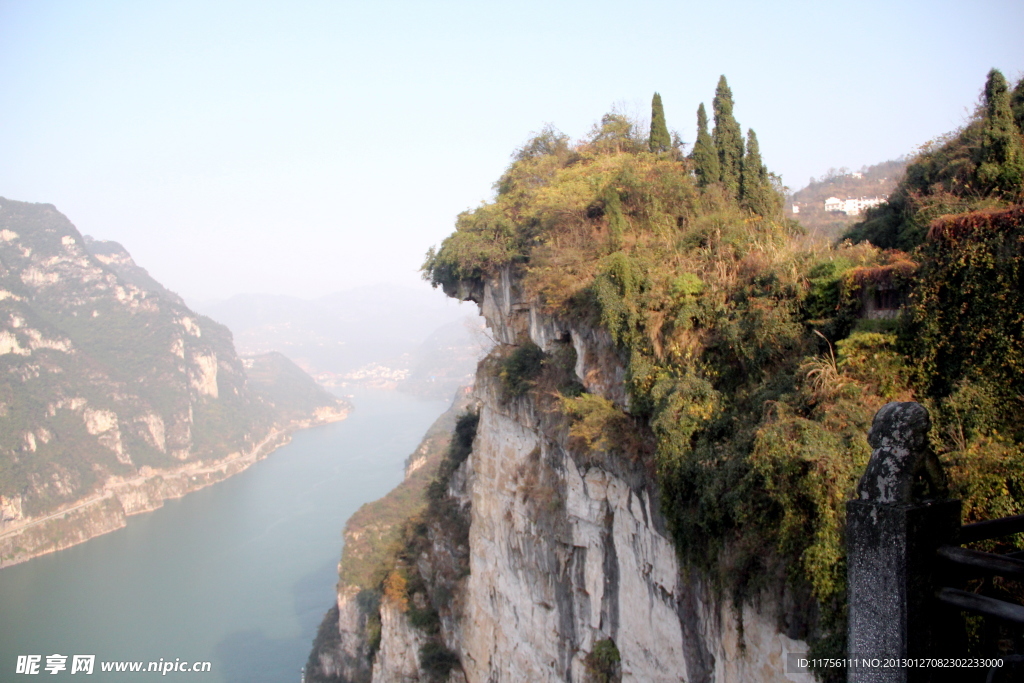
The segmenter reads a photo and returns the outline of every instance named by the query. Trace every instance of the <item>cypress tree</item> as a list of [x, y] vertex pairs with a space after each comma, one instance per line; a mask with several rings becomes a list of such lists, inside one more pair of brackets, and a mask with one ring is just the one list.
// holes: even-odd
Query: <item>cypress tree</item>
[[767, 169], [762, 162], [756, 135], [752, 129], [748, 129], [746, 151], [743, 161], [743, 167], [741, 193], [741, 202], [743, 206], [755, 214], [769, 218], [775, 216], [778, 212], [779, 203], [777, 194], [772, 186]]
[[1011, 97], [1011, 106], [1016, 123], [1021, 133], [1024, 134], [1024, 78], [1020, 79], [1015, 88]]
[[741, 181], [743, 152], [743, 142], [741, 130], [733, 114], [733, 106], [732, 93], [723, 74], [719, 81], [713, 103], [715, 125], [712, 136], [715, 148], [718, 154], [721, 181], [731, 196], [739, 198]]
[[1014, 120], [1007, 83], [1000, 71], [992, 69], [989, 73], [985, 88], [985, 103], [986, 109], [978, 160], [977, 178], [984, 189], [1001, 193], [1015, 194], [1020, 192], [1024, 183], [1024, 143], [1021, 138], [1021, 133]]
[[767, 171], [762, 162], [759, 150], [759, 144], [755, 133], [752, 129], [748, 129], [744, 156], [741, 189], [741, 199], [756, 197], [762, 188], [767, 185]]
[[708, 131], [708, 120], [703, 102], [701, 103], [697, 113], [697, 136], [690, 157], [692, 161], [699, 186], [704, 187], [713, 182], [717, 182], [720, 178], [718, 155], [712, 138]]
[[667, 152], [671, 147], [672, 142], [667, 127], [662, 101], [660, 94], [656, 92], [653, 97], [652, 102], [651, 127], [649, 139], [649, 145], [650, 151], [656, 153]]

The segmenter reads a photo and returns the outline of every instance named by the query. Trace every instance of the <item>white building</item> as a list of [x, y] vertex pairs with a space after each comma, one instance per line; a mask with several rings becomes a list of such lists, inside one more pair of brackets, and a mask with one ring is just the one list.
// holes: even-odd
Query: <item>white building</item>
[[842, 212], [848, 215], [858, 215], [868, 208], [874, 207], [884, 203], [887, 199], [887, 195], [882, 196], [853, 198], [842, 200], [835, 197], [830, 197], [824, 201], [825, 212]]
[[844, 212], [844, 201], [835, 197], [830, 197], [825, 200], [825, 212]]

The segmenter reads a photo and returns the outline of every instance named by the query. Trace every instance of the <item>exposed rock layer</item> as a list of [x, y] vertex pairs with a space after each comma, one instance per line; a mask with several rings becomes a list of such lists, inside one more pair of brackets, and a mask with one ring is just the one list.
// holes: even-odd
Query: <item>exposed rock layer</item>
[[[448, 606], [441, 611], [441, 639], [460, 658], [448, 681], [589, 681], [588, 656], [600, 641], [613, 641], [621, 660], [614, 674], [624, 681], [812, 681], [811, 675], [786, 672], [786, 654], [807, 652], [807, 644], [781, 633], [781, 597], [765, 593], [753, 604], [736, 605], [716, 593], [694, 572], [680, 566], [660, 513], [654, 477], [642, 463], [625, 462], [606, 453], [581, 451], [570, 439], [565, 418], [546, 407], [536, 391], [508, 400], [485, 360], [476, 382], [482, 412], [472, 454], [453, 477], [447, 494], [469, 509], [469, 574], [456, 583]], [[521, 344], [528, 338], [550, 354], [570, 343], [576, 352], [575, 374], [588, 391], [626, 407], [623, 366], [607, 334], [546, 315], [520, 292], [514, 278], [506, 271], [491, 282], [466, 283], [458, 295], [478, 302], [496, 340], [503, 345]], [[423, 637], [386, 602], [381, 612], [382, 638], [373, 669], [373, 681], [435, 681], [423, 667], [413, 670], [409, 657], [423, 645]], [[437, 543], [419, 558], [420, 575], [430, 582], [447, 549]], [[339, 620], [340, 632], [355, 638], [360, 632], [352, 619]], [[339, 592], [339, 611], [352, 613], [353, 593]]]

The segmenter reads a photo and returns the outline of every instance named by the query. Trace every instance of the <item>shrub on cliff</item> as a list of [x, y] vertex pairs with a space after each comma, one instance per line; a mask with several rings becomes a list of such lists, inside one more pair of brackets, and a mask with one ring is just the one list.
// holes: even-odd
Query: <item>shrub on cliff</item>
[[421, 668], [429, 677], [430, 681], [445, 681], [453, 668], [459, 665], [458, 655], [443, 645], [434, 641], [429, 641], [421, 647], [419, 654], [419, 663]]
[[590, 680], [594, 683], [618, 683], [621, 679], [620, 663], [621, 659], [619, 651], [612, 639], [608, 638], [595, 642], [592, 650], [585, 656], [585, 664]]
[[904, 344], [920, 367], [931, 394], [948, 395], [959, 381], [984, 375], [990, 382], [1004, 388], [1007, 409], [1016, 412], [1013, 397], [1024, 395], [1024, 228], [1024, 205], [1009, 210], [977, 212], [945, 217], [933, 223], [922, 252], [922, 263], [909, 312]]
[[516, 398], [525, 394], [541, 371], [545, 353], [531, 341], [527, 341], [511, 350], [509, 354], [500, 361], [499, 368], [499, 377], [504, 395], [508, 398]]
[[429, 504], [437, 504], [444, 500], [451, 478], [455, 471], [468, 457], [471, 453], [479, 421], [479, 413], [474, 411], [468, 411], [463, 413], [458, 417], [447, 452], [438, 469], [436, 474], [427, 488], [426, 497]]

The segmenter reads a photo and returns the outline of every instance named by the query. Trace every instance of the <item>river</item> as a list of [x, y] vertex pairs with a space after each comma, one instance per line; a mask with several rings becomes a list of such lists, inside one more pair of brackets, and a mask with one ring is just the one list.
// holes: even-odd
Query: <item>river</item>
[[[47, 680], [89, 681], [186, 680], [207, 683], [280, 683], [298, 681], [319, 622], [333, 600], [343, 523], [361, 504], [380, 497], [402, 480], [402, 465], [431, 423], [447, 408], [447, 402], [425, 401], [395, 392], [363, 390], [352, 399], [355, 408], [345, 421], [297, 432], [291, 442], [237, 476], [164, 505], [160, 510], [130, 518], [125, 528], [68, 549], [0, 570], [0, 681], [34, 680], [15, 674], [18, 655], [41, 655], [40, 673]], [[101, 673], [101, 661], [167, 662], [211, 662], [209, 673]], [[72, 655], [96, 655], [93, 675], [71, 674]], [[53, 676], [45, 670], [48, 654], [67, 655], [67, 669]]]

